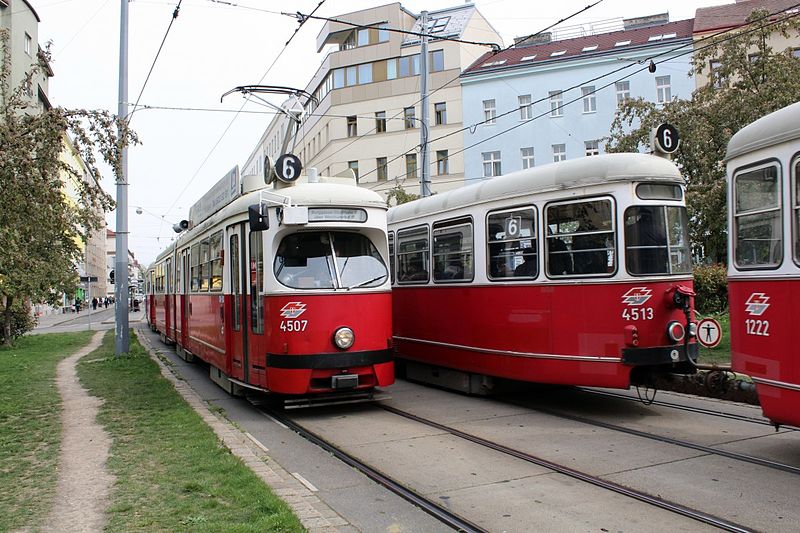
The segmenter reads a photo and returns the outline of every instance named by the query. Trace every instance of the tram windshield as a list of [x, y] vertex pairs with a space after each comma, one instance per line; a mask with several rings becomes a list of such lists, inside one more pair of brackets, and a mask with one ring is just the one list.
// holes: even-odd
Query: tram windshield
[[629, 273], [635, 275], [664, 274], [691, 273], [691, 261], [688, 232], [688, 219], [686, 207], [646, 205], [629, 207], [625, 213], [626, 264]]
[[356, 233], [320, 231], [297, 233], [286, 236], [280, 243], [273, 265], [275, 275], [279, 282], [288, 287], [300, 289], [351, 289], [365, 287], [375, 287], [381, 285], [388, 276], [388, 270], [380, 254], [372, 242], [366, 236]]

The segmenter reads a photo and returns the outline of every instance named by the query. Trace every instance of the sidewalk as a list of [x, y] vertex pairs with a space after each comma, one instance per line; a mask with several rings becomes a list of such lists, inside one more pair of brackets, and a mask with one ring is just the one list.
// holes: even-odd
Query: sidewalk
[[[92, 323], [114, 324], [115, 320], [115, 310], [113, 305], [106, 308], [99, 307], [97, 310], [83, 310], [79, 313], [74, 313], [56, 314], [39, 317], [37, 323], [36, 330], [50, 328], [61, 325], [76, 324], [87, 324], [90, 316]], [[145, 319], [145, 314], [143, 309], [137, 312], [129, 311], [129, 322], [137, 322]]]

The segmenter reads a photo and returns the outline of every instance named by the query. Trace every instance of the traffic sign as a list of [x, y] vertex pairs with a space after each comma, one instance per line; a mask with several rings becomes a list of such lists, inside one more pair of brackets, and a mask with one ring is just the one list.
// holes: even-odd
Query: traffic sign
[[98, 281], [98, 277], [96, 276], [80, 276], [80, 280], [83, 284], [88, 282], [93, 283]]
[[720, 323], [714, 319], [708, 318], [701, 320], [698, 324], [697, 339], [700, 344], [707, 348], [713, 348], [719, 345], [722, 336]]

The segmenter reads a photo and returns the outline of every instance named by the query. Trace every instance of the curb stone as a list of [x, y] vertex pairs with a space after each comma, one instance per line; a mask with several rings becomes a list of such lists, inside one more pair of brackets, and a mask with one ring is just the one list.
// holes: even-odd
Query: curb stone
[[303, 484], [274, 461], [241, 430], [235, 427], [230, 421], [215, 414], [204, 400], [183, 380], [176, 375], [176, 371], [166, 365], [159, 355], [167, 355], [153, 346], [150, 339], [137, 335], [138, 340], [147, 350], [151, 358], [159, 365], [162, 375], [171, 382], [177, 391], [212, 429], [225, 446], [271, 488], [274, 493], [285, 502], [298, 517], [309, 533], [338, 533], [356, 532], [360, 531], [321, 500]]

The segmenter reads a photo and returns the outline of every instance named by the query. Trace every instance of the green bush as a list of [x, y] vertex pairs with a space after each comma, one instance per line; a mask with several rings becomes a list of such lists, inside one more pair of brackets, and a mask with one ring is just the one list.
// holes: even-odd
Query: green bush
[[703, 314], [714, 314], [724, 312], [728, 307], [728, 300], [726, 266], [721, 264], [712, 264], [710, 265], [699, 265], [694, 267], [694, 288], [696, 293], [695, 302], [695, 307], [697, 311]]
[[[13, 301], [11, 308], [11, 340], [15, 339], [30, 331], [36, 326], [36, 321], [32, 316], [30, 306], [26, 303], [18, 301]], [[0, 302], [0, 341], [5, 342], [5, 328], [2, 327], [5, 314], [5, 308]]]

